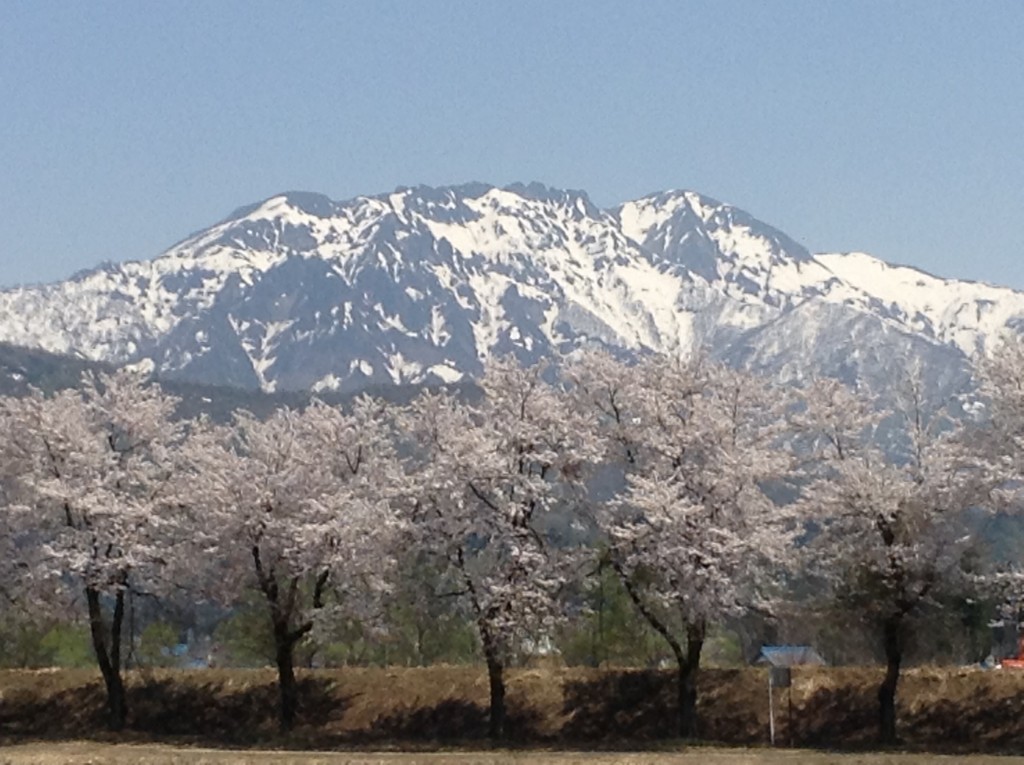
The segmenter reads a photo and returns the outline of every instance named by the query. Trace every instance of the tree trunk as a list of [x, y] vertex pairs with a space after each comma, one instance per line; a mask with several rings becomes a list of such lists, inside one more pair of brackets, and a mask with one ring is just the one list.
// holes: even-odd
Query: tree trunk
[[701, 621], [687, 626], [687, 647], [684, 661], [679, 662], [678, 685], [678, 697], [679, 711], [678, 724], [680, 737], [688, 739], [696, 738], [698, 734], [697, 703], [697, 680], [701, 654], [706, 632], [705, 624]]
[[696, 704], [697, 697], [696, 678], [705, 635], [705, 625], [703, 621], [687, 624], [687, 647], [685, 653], [680, 641], [672, 633], [667, 624], [660, 619], [646, 604], [630, 578], [619, 564], [613, 560], [612, 565], [636, 608], [654, 630], [664, 638], [675, 656], [677, 663], [677, 734], [683, 738], [695, 738], [697, 733], [697, 723]]
[[[298, 690], [294, 669], [294, 650], [299, 641], [313, 629], [313, 621], [309, 620], [292, 630], [290, 625], [297, 608], [297, 600], [300, 595], [300, 577], [293, 576], [285, 580], [284, 592], [273, 570], [264, 566], [260, 544], [253, 544], [251, 551], [258, 583], [268, 603], [275, 648], [275, 660], [278, 672], [279, 698], [279, 727], [282, 732], [290, 732], [296, 720], [298, 704]], [[313, 594], [313, 609], [320, 609], [323, 605], [323, 594], [329, 578], [329, 570], [324, 570], [317, 576]]]
[[492, 606], [485, 611], [480, 604], [472, 577], [466, 572], [462, 547], [458, 548], [457, 565], [461, 572], [476, 615], [476, 624], [487, 666], [490, 696], [489, 703], [489, 724], [488, 737], [494, 743], [504, 738], [505, 730], [505, 689], [503, 673], [503, 663], [500, 650], [492, 629], [492, 619], [498, 615], [496, 607]]
[[288, 622], [274, 621], [275, 657], [278, 674], [279, 696], [279, 727], [282, 732], [289, 732], [294, 726], [297, 714], [298, 700], [298, 690], [294, 670], [294, 651], [295, 641], [289, 633]]
[[886, 661], [886, 672], [885, 677], [878, 690], [879, 712], [879, 738], [882, 743], [888, 744], [897, 743], [895, 696], [899, 678], [902, 655], [901, 622], [900, 617], [891, 617], [884, 623], [884, 646]]
[[85, 588], [89, 616], [90, 630], [93, 647], [105, 686], [107, 698], [108, 728], [113, 731], [120, 731], [125, 727], [127, 716], [127, 703], [125, 689], [121, 673], [120, 648], [124, 611], [124, 591], [117, 592], [111, 624], [109, 646], [103, 617], [100, 591], [92, 587]]
[[503, 665], [496, 656], [487, 655], [487, 666], [490, 692], [489, 713], [489, 738], [493, 741], [499, 741], [503, 739], [505, 734], [505, 688], [503, 674]]
[[490, 697], [489, 702], [489, 725], [488, 736], [493, 743], [504, 739], [505, 729], [505, 689], [503, 671], [503, 664], [498, 647], [490, 628], [482, 616], [478, 621], [478, 628], [485, 657], [488, 673]]

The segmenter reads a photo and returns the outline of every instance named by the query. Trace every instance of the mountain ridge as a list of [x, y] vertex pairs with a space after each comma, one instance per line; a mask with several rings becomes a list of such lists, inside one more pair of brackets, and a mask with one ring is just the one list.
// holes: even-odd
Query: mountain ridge
[[584, 191], [556, 189], [535, 183], [499, 187], [476, 182], [444, 187], [418, 186], [337, 202], [315, 192], [289, 191], [250, 205], [176, 243], [154, 259], [103, 264], [61, 282], [0, 290], [0, 341], [111, 363], [150, 365], [161, 377], [266, 390], [352, 390], [380, 384], [451, 383], [478, 373], [486, 357], [511, 352], [528, 361], [567, 354], [593, 342], [631, 352], [707, 352], [788, 379], [814, 374], [838, 375], [854, 381], [882, 382], [892, 374], [879, 354], [924, 363], [936, 380], [969, 376], [970, 360], [1024, 323], [1024, 293], [979, 282], [944, 279], [910, 267], [889, 265], [864, 253], [811, 253], [785, 233], [728, 204], [686, 189], [657, 192], [608, 209], [596, 208]]

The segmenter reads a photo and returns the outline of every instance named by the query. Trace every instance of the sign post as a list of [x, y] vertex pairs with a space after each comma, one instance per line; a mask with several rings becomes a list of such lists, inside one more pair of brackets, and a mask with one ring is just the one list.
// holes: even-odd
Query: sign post
[[795, 743], [795, 734], [793, 722], [792, 673], [791, 668], [795, 666], [825, 666], [825, 661], [811, 646], [801, 645], [783, 646], [774, 646], [764, 645], [761, 649], [757, 662], [769, 664], [768, 686], [770, 742], [774, 747], [775, 739], [774, 688], [787, 688], [788, 711], [787, 730], [790, 747]]
[[[791, 689], [791, 668], [787, 666], [771, 666], [769, 672], [769, 708], [770, 742], [773, 747], [775, 743], [775, 720], [774, 716], [773, 691], [774, 687]], [[788, 721], [788, 728], [791, 733], [792, 721], [792, 715], [791, 706], [792, 700], [790, 694], [790, 718]]]

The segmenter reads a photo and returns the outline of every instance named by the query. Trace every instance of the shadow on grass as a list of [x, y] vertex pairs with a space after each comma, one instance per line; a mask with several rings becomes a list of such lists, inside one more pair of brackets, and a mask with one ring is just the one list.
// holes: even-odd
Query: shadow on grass
[[676, 700], [673, 679], [670, 673], [654, 670], [614, 671], [592, 679], [568, 681], [564, 687], [564, 713], [569, 717], [561, 732], [561, 738], [571, 741], [645, 740], [673, 737], [675, 730]]
[[[277, 724], [278, 687], [274, 682], [254, 682], [235, 684], [214, 679], [200, 683], [164, 678], [150, 678], [128, 685], [129, 715], [125, 736], [142, 734], [147, 738], [182, 738], [215, 746], [226, 746], [280, 739]], [[106, 727], [105, 692], [101, 682], [97, 681], [61, 690], [42, 697], [28, 688], [6, 693], [0, 706], [0, 735], [11, 738], [43, 738], [51, 740], [110, 737]], [[298, 680], [299, 692], [298, 727], [304, 730], [321, 730], [345, 713], [346, 700], [333, 691], [334, 684], [328, 679], [305, 677]]]
[[[487, 708], [462, 699], [450, 698], [430, 706], [400, 709], [377, 718], [366, 733], [368, 739], [378, 740], [382, 739], [413, 742], [480, 741], [488, 739], [489, 713]], [[541, 738], [538, 734], [538, 716], [534, 711], [523, 709], [513, 704], [506, 709], [505, 733], [505, 743], [519, 743], [536, 742]]]
[[856, 686], [852, 687], [820, 688], [808, 696], [799, 709], [794, 712], [794, 742], [797, 746], [830, 747], [839, 745], [850, 746], [865, 746], [877, 740], [878, 720], [878, 705], [875, 688], [871, 686]]
[[767, 718], [767, 701], [765, 687], [755, 678], [753, 683], [745, 684], [743, 679], [749, 679], [749, 673], [738, 669], [717, 669], [712, 672], [703, 672], [698, 682], [699, 736], [704, 740], [744, 746], [767, 743], [768, 734]]
[[23, 688], [5, 691], [0, 710], [0, 731], [4, 736], [53, 739], [82, 737], [104, 731], [106, 723], [105, 692], [102, 682], [98, 680], [41, 695], [31, 688]]
[[[897, 695], [897, 730], [902, 746], [920, 750], [954, 752], [979, 751], [1020, 751], [1024, 745], [1024, 694], [999, 694], [985, 682], [981, 675], [978, 685], [970, 690], [959, 688], [951, 691], [952, 696], [915, 704], [907, 691]], [[795, 742], [796, 746], [825, 747], [874, 748], [878, 743], [878, 704], [875, 684], [861, 686], [822, 688], [807, 697], [795, 715]]]
[[[115, 736], [105, 730], [105, 692], [98, 676], [57, 674], [24, 675], [0, 688], [0, 740], [126, 740], [192, 743], [215, 747], [327, 748], [389, 744], [418, 748], [434, 744], [478, 746], [487, 740], [488, 718], [487, 706], [472, 702], [466, 682], [429, 703], [410, 701], [428, 694], [409, 693], [406, 685], [375, 684], [372, 677], [353, 684], [337, 673], [309, 673], [299, 677], [299, 721], [294, 733], [284, 737], [277, 732], [278, 689], [272, 671], [212, 671], [208, 672], [135, 674], [128, 684], [129, 729]], [[557, 673], [510, 695], [505, 742], [513, 746], [558, 745], [592, 748], [649, 747], [675, 740], [676, 699], [675, 672], [650, 669]], [[898, 696], [899, 731], [908, 750], [940, 752], [1019, 752], [1024, 750], [1024, 684], [1003, 673], [937, 672], [908, 677]], [[841, 684], [814, 688], [808, 681], [793, 710], [793, 743], [799, 747], [862, 750], [876, 747], [877, 705], [873, 673], [848, 674]], [[710, 670], [699, 677], [699, 738], [706, 742], [742, 746], [768, 743], [766, 674], [742, 670]], [[779, 742], [789, 743], [788, 705], [777, 698], [776, 721]], [[416, 672], [415, 682], [437, 682], [435, 676]]]
[[[234, 687], [217, 682], [185, 684], [167, 679], [151, 681], [132, 689], [130, 699], [130, 726], [133, 730], [155, 736], [190, 736], [230, 743], [249, 742], [255, 735], [261, 738], [274, 737], [277, 733], [278, 688], [275, 683], [263, 683]], [[297, 724], [303, 727], [321, 728], [344, 713], [344, 701], [333, 693], [333, 685], [329, 680], [311, 677], [298, 678], [298, 705]]]
[[991, 688], [979, 684], [967, 694], [954, 699], [940, 699], [905, 716], [899, 721], [901, 732], [916, 741], [936, 742], [956, 748], [973, 747], [1003, 751], [1020, 751], [1024, 746], [1024, 694], [996, 694]]
[[[559, 736], [567, 742], [637, 742], [676, 739], [678, 720], [677, 675], [673, 670], [612, 670], [596, 678], [570, 681], [565, 683], [563, 713], [568, 718]], [[736, 690], [740, 685], [741, 671], [716, 669], [712, 672], [702, 672], [698, 680], [698, 739], [736, 745], [748, 745], [760, 742], [767, 736], [758, 720], [760, 697], [737, 704]]]

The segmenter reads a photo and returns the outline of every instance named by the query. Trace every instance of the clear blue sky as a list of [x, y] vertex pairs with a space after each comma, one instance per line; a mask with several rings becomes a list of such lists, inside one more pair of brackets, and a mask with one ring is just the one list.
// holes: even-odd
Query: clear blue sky
[[0, 0], [0, 284], [54, 280], [103, 261], [146, 258], [243, 205], [291, 188], [318, 191], [338, 199], [422, 183], [541, 181], [554, 186], [586, 189], [597, 204], [608, 206], [658, 189], [690, 188], [742, 207], [816, 251], [858, 249], [935, 272], [1024, 287], [1024, 2], [915, 1], [707, 2], [379, 2], [63, 2]]

